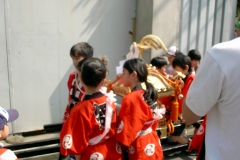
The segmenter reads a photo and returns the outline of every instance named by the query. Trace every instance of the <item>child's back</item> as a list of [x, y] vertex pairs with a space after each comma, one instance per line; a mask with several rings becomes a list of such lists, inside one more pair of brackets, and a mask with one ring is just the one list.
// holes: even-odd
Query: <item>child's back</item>
[[[116, 107], [113, 102], [111, 106], [107, 106], [106, 101], [107, 96], [106, 96], [100, 92], [97, 92], [92, 95], [86, 95], [83, 101], [77, 104], [71, 112], [71, 115], [66, 123], [71, 123], [71, 125], [64, 126], [62, 130], [60, 135], [61, 139], [63, 139], [61, 151], [62, 154], [66, 153], [76, 155], [81, 154], [81, 159], [89, 159], [90, 157], [94, 157], [96, 153], [101, 157], [102, 156], [106, 159], [114, 159], [121, 154], [121, 150], [116, 150], [117, 146], [117, 142], [115, 143], [110, 143], [114, 140], [117, 122]], [[106, 126], [105, 128], [105, 123], [111, 124], [108, 132]], [[110, 114], [105, 113], [110, 110], [113, 112]], [[70, 138], [72, 141], [71, 145], [69, 142]], [[102, 136], [107, 130], [107, 132], [102, 138]]]
[[61, 150], [61, 154], [65, 155], [72, 154], [77, 157], [81, 156], [81, 160], [85, 160], [94, 159], [98, 157], [108, 160], [116, 159], [117, 160], [121, 159], [121, 149], [117, 143], [115, 139], [115, 135], [117, 122], [116, 107], [114, 103], [115, 99], [113, 93], [111, 92], [105, 95], [103, 89], [100, 90], [103, 84], [106, 77], [107, 71], [106, 67], [100, 59], [94, 58], [90, 58], [84, 62], [82, 67], [77, 66], [77, 71], [80, 76], [79, 79], [84, 87], [86, 92], [84, 99], [74, 107], [70, 113], [70, 116], [64, 124], [60, 134]]

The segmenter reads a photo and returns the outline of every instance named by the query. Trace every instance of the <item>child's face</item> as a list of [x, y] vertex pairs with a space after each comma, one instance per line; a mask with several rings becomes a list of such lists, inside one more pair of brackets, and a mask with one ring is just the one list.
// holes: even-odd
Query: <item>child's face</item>
[[167, 57], [170, 64], [172, 64], [173, 61], [175, 57], [173, 56], [169, 56]]
[[164, 75], [166, 72], [166, 65], [162, 66], [161, 68], [157, 68], [158, 72], [159, 72]]
[[7, 138], [7, 137], [9, 133], [9, 128], [6, 124], [2, 130], [0, 130], [0, 134], [1, 134], [0, 140]]
[[122, 79], [122, 84], [126, 87], [131, 87], [133, 79], [133, 75], [132, 74], [134, 73], [130, 74], [128, 70], [124, 68], [123, 70]]
[[189, 68], [187, 64], [185, 69], [180, 68], [182, 67], [176, 66], [174, 69], [175, 71], [180, 72], [185, 75], [188, 75], [188, 70]]
[[71, 56], [71, 59], [72, 57], [74, 67], [76, 68], [78, 63], [85, 58], [82, 56]]
[[192, 63], [192, 67], [197, 68], [199, 65], [199, 60], [192, 60], [191, 63]]

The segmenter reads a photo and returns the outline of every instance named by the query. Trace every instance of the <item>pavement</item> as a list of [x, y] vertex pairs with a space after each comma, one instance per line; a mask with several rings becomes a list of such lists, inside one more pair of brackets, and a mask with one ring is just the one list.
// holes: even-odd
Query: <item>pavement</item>
[[[183, 151], [178, 152], [180, 153], [173, 152], [171, 153], [176, 153], [172, 156], [170, 156], [171, 154], [166, 155], [164, 156], [164, 160], [194, 160], [196, 159], [197, 151], [193, 151], [190, 153]], [[187, 133], [187, 138], [191, 138], [193, 135], [194, 129], [191, 125], [189, 128], [188, 126]]]
[[174, 156], [168, 157], [170, 156], [166, 156], [165, 155], [164, 160], [195, 160], [196, 158], [197, 152], [187, 153], [185, 151], [181, 151], [181, 153], [179, 154], [175, 154]]

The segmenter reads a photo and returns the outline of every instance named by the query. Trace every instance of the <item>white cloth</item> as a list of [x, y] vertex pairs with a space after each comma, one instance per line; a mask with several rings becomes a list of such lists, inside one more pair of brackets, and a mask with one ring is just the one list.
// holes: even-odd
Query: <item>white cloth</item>
[[240, 38], [216, 45], [208, 50], [203, 59], [196, 75], [196, 77], [189, 89], [186, 100], [187, 105], [197, 116], [203, 116], [207, 115], [206, 132], [206, 136], [205, 140], [206, 144], [206, 160], [227, 160], [225, 159], [237, 160], [240, 158], [240, 154], [239, 150], [240, 146], [240, 128], [239, 124], [240, 120], [240, 88], [239, 83], [240, 77], [240, 73], [235, 71], [240, 68]]
[[126, 58], [127, 60], [135, 58], [139, 58], [139, 50], [137, 45], [135, 44], [136, 45], [131, 45], [130, 47], [130, 51], [126, 56]]
[[119, 63], [120, 65], [116, 67], [116, 75], [121, 75], [123, 72], [123, 66], [126, 61], [130, 59], [137, 58], [139, 58], [139, 54], [140, 54], [138, 47], [136, 44], [132, 44], [130, 47], [130, 51], [126, 56], [126, 60], [123, 60], [119, 61]]
[[168, 64], [166, 70], [167, 74], [170, 75], [174, 75], [175, 74], [175, 70], [173, 69], [172, 65]]
[[0, 155], [0, 160], [16, 160], [17, 158], [13, 151], [12, 151], [8, 149], [9, 150], [7, 150]]

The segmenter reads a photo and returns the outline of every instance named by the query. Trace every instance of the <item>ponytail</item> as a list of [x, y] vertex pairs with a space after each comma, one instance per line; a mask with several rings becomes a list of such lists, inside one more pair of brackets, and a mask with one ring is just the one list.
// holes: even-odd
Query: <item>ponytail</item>
[[146, 63], [141, 59], [135, 58], [133, 59], [128, 60], [124, 63], [123, 68], [124, 68], [128, 70], [130, 74], [134, 71], [138, 74], [137, 75], [139, 82], [144, 82], [146, 86], [146, 89], [143, 95], [145, 102], [150, 106], [154, 104], [157, 100], [157, 92], [153, 85], [148, 82], [147, 83], [148, 70], [146, 66]]
[[143, 95], [145, 102], [150, 106], [154, 104], [157, 100], [158, 96], [158, 94], [156, 90], [152, 84], [146, 81], [145, 80], [146, 89]]

